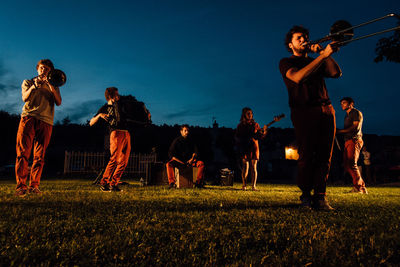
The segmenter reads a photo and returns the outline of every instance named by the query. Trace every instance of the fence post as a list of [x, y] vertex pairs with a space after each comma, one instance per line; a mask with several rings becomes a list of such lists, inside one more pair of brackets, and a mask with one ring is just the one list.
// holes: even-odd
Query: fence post
[[64, 175], [68, 172], [69, 166], [69, 155], [68, 151], [65, 151], [64, 166]]

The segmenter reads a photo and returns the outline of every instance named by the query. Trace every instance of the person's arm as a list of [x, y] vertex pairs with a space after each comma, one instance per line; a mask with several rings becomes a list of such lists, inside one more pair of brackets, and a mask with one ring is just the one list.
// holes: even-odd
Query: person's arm
[[268, 129], [267, 125], [264, 125], [262, 129], [258, 123], [256, 123], [255, 126], [255, 138], [257, 139], [261, 139], [265, 138], [266, 134], [267, 134]]
[[325, 66], [325, 72], [327, 76], [328, 77], [333, 78], [337, 78], [341, 77], [342, 73], [342, 72], [339, 66], [335, 60], [331, 57], [328, 57], [325, 61], [324, 68]]
[[194, 143], [190, 144], [192, 145], [193, 152], [191, 157], [187, 162], [189, 165], [192, 164], [192, 163], [196, 158], [198, 154], [198, 148], [196, 144]]
[[58, 106], [60, 106], [62, 102], [62, 100], [59, 88], [58, 87], [54, 87], [54, 86], [47, 82], [48, 85], [54, 97], [55, 103]]
[[268, 132], [268, 126], [266, 125], [265, 124], [261, 130], [261, 134], [262, 134], [261, 138], [265, 138]]
[[177, 139], [174, 139], [169, 148], [168, 155], [171, 160], [174, 160], [182, 164], [186, 164], [178, 158], [176, 157], [178, 153], [177, 152], [177, 143], [179, 138], [175, 138]]
[[347, 128], [343, 129], [337, 129], [337, 131], [335, 131], [339, 134], [343, 134], [352, 132], [356, 130], [357, 129], [360, 122], [358, 121], [353, 121], [353, 124]]
[[185, 163], [179, 159], [175, 157], [173, 157], [170, 159], [178, 162], [181, 164], [185, 165]]
[[22, 90], [22, 99], [24, 102], [28, 101], [31, 95], [37, 88], [33, 82], [30, 83], [28, 80], [24, 80], [21, 86]]
[[[294, 67], [289, 69], [286, 73], [286, 77], [291, 80], [297, 84], [298, 84], [303, 81], [307, 78], [315, 71], [331, 56], [334, 51], [334, 50], [331, 46], [331, 44], [328, 44], [326, 48], [320, 51], [320, 55], [307, 65], [301, 69], [298, 69]], [[330, 70], [332, 63], [331, 61], [328, 65]], [[317, 48], [313, 49], [316, 50]]]
[[108, 115], [104, 113], [100, 113], [96, 115], [90, 120], [89, 125], [92, 126], [97, 123], [100, 118], [101, 118], [107, 121], [108, 117]]
[[38, 87], [42, 84], [47, 84], [48, 88], [49, 86], [50, 91], [53, 95], [55, 103], [58, 106], [60, 106], [62, 102], [62, 100], [59, 88], [54, 86], [53, 85], [49, 83], [47, 75], [46, 75], [42, 77], [39, 77], [35, 80], [36, 84], [37, 88]]
[[193, 153], [191, 159], [190, 158], [187, 162], [190, 166], [196, 157], [198, 155], [195, 153]]

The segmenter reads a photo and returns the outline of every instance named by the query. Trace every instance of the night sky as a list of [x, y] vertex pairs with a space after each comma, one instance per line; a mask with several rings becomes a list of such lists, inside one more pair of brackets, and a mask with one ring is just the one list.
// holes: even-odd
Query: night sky
[[[289, 114], [287, 91], [279, 71], [278, 65], [281, 58], [290, 56], [283, 44], [285, 34], [294, 25], [302, 25], [310, 29], [310, 38], [314, 40], [327, 35], [332, 24], [337, 20], [344, 19], [355, 25], [391, 13], [400, 13], [399, 1], [266, 1], [246, 0], [238, 1], [175, 0], [155, 1], [88, 1], [83, 0], [23, 1], [15, 0], [0, 2], [0, 109], [19, 114], [23, 105], [20, 87], [23, 79], [29, 79], [37, 75], [35, 68], [37, 61], [43, 58], [50, 58], [56, 66], [67, 74], [68, 82], [61, 89], [63, 104], [56, 108], [55, 121], [60, 121], [68, 116], [74, 123], [84, 123], [93, 116], [104, 102], [105, 87], [116, 86], [122, 94], [131, 94], [147, 104], [155, 124], [187, 124], [209, 127], [214, 116], [221, 127], [236, 127], [243, 107], [248, 106], [252, 108], [257, 122], [266, 125], [274, 116], [284, 112], [288, 116], [274, 126], [283, 127], [292, 127]], [[397, 109], [400, 97], [400, 88], [398, 80], [400, 73], [400, 63], [373, 63], [375, 45], [378, 39], [392, 34], [383, 35], [351, 43], [340, 50], [334, 57], [342, 68], [343, 76], [338, 79], [326, 79], [328, 91], [335, 108], [338, 127], [342, 127], [345, 113], [340, 109], [339, 101], [344, 95], [355, 98], [357, 108], [364, 112], [364, 133], [384, 135], [400, 135], [400, 121]], [[396, 18], [391, 18], [355, 31], [359, 35], [396, 26]]]

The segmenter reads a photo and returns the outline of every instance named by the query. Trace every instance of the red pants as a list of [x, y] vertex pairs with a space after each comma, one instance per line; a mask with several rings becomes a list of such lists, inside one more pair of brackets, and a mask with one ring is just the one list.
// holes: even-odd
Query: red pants
[[129, 132], [120, 130], [113, 130], [110, 135], [110, 155], [111, 153], [110, 159], [104, 173], [101, 181], [101, 185], [110, 184], [111, 187], [117, 185], [128, 163], [131, 149], [131, 140]]
[[355, 140], [351, 139], [345, 142], [343, 160], [344, 167], [345, 171], [349, 173], [352, 178], [353, 182], [353, 186], [358, 190], [365, 187], [365, 183], [361, 176], [360, 172], [357, 165], [357, 162], [359, 158], [359, 155], [363, 145], [363, 139], [359, 139]]
[[330, 169], [336, 125], [334, 108], [330, 105], [322, 106], [302, 108], [292, 108], [291, 114], [291, 118], [294, 126], [299, 153], [297, 182], [304, 195], [309, 195], [312, 190], [314, 190], [314, 196], [321, 199], [326, 193], [326, 185]]
[[50, 141], [52, 130], [52, 125], [30, 116], [21, 117], [17, 134], [16, 147], [16, 155], [17, 153], [15, 168], [15, 172], [17, 185], [17, 189], [22, 188], [27, 188], [26, 183], [28, 175], [28, 163], [30, 155], [31, 155], [32, 147], [34, 148], [33, 155], [33, 161], [30, 173], [30, 187], [39, 187], [44, 164], [44, 160], [46, 149]]
[[[178, 168], [183, 166], [182, 164], [174, 160], [170, 160], [170, 161], [166, 163], [166, 165], [168, 180], [169, 184], [174, 183], [175, 183], [175, 173], [174, 168], [176, 167]], [[197, 167], [198, 169], [197, 177], [196, 179], [196, 183], [201, 183], [203, 179], [204, 175], [204, 163], [201, 161], [194, 160], [192, 163], [192, 167]]]

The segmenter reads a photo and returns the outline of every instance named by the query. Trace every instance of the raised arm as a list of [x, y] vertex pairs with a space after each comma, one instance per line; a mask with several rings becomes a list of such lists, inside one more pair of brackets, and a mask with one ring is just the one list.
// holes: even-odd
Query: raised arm
[[342, 74], [342, 72], [339, 66], [335, 60], [331, 57], [328, 57], [325, 61], [325, 73], [326, 73], [328, 77], [333, 78], [337, 78], [341, 76]]
[[[320, 55], [307, 65], [301, 69], [294, 68], [290, 68], [286, 73], [286, 77], [294, 82], [298, 84], [306, 79], [315, 71], [325, 62], [327, 62], [328, 73], [332, 74], [331, 78], [335, 75], [340, 75], [340, 69], [336, 62], [330, 57], [335, 50], [329, 43], [326, 48], [320, 51]], [[313, 45], [312, 50], [317, 52], [317, 47]], [[326, 59], [331, 58], [328, 60]]]
[[104, 113], [100, 113], [98, 114], [93, 117], [92, 118], [89, 123], [90, 126], [92, 126], [97, 123], [100, 118], [101, 118], [107, 121], [108, 119], [108, 115]]
[[54, 97], [55, 103], [58, 106], [60, 106], [62, 102], [62, 100], [59, 88], [57, 87], [55, 87], [49, 83], [48, 84], [48, 85]]

